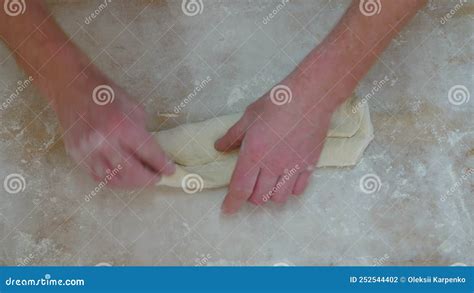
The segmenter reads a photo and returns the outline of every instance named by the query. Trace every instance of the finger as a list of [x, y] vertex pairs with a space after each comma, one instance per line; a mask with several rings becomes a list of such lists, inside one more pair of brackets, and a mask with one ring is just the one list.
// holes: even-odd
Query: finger
[[303, 172], [299, 174], [293, 189], [293, 194], [296, 195], [300, 195], [303, 193], [307, 186], [312, 173], [310, 172]]
[[229, 151], [238, 148], [241, 144], [248, 126], [248, 121], [245, 114], [241, 119], [228, 130], [224, 136], [219, 139], [215, 142], [215, 146], [216, 150], [224, 152], [225, 151]]
[[153, 172], [157, 173], [161, 173], [165, 175], [171, 175], [175, 172], [175, 167], [174, 163], [170, 160], [155, 140], [153, 136], [148, 133], [144, 132], [140, 134], [137, 134], [133, 137], [122, 142], [122, 147], [133, 154], [145, 167], [149, 168]]
[[[116, 183], [121, 186], [120, 183], [122, 179], [124, 173], [124, 167], [128, 166], [126, 162], [134, 155], [119, 147], [119, 149], [115, 149], [111, 147], [107, 149], [104, 153], [104, 157], [106, 161], [108, 168], [107, 175], [109, 175], [108, 178], [112, 183], [112, 187]], [[112, 181], [111, 179], [112, 176]]]
[[94, 156], [90, 158], [88, 166], [89, 169], [93, 175], [94, 179], [99, 180], [104, 179], [102, 178], [106, 175], [106, 171], [108, 167], [107, 163], [103, 156], [99, 153], [95, 154], [94, 155]]
[[133, 106], [132, 110], [127, 115], [135, 124], [144, 125], [146, 125], [146, 123], [148, 116], [142, 105], [135, 105], [137, 106]]
[[276, 191], [271, 195], [271, 200], [278, 203], [284, 203], [292, 192], [294, 184], [295, 184], [297, 176], [292, 176], [285, 174], [280, 176], [278, 181], [274, 189]]
[[104, 170], [101, 176], [102, 179], [106, 177], [108, 175], [113, 171], [115, 167], [112, 166], [112, 165], [106, 156], [102, 155], [100, 160], [102, 161], [103, 166], [103, 170]]
[[253, 192], [260, 170], [254, 166], [252, 162], [248, 159], [249, 155], [240, 154], [237, 164], [232, 176], [230, 185], [229, 186], [229, 190], [227, 195], [223, 202], [222, 209], [224, 213], [231, 214], [237, 212], [244, 203], [246, 202]]
[[132, 155], [123, 163], [123, 167], [112, 170], [115, 172], [109, 172], [109, 178], [108, 178], [110, 185], [114, 187], [127, 188], [131, 188], [149, 186], [156, 184], [160, 180], [161, 176], [157, 173], [153, 172], [148, 168], [145, 167], [137, 158]]
[[90, 174], [95, 181], [99, 181], [102, 180], [106, 173], [107, 165], [106, 159], [105, 161], [101, 152], [95, 151], [89, 155], [80, 162], [80, 166], [88, 173]]
[[129, 153], [124, 150], [119, 146], [118, 147], [117, 145], [118, 149], [110, 147], [103, 151], [104, 155], [108, 163], [109, 168], [112, 169], [120, 167], [118, 166], [123, 166], [125, 161], [129, 158], [127, 157], [133, 155]]
[[269, 171], [262, 169], [257, 180], [254, 191], [249, 199], [249, 201], [257, 205], [261, 205], [269, 200], [271, 196], [271, 192], [273, 188], [276, 184], [278, 178]]

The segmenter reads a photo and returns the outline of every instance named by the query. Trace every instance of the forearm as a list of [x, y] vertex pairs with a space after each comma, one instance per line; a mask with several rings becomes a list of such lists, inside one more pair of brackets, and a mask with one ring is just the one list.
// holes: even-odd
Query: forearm
[[[87, 76], [94, 75], [95, 80], [103, 78], [94, 67], [90, 65], [90, 61], [72, 42], [56, 23], [41, 0], [26, 1], [27, 6], [24, 14], [12, 17], [5, 14], [3, 9], [0, 13], [0, 35], [4, 42], [11, 50], [18, 64], [24, 69], [27, 74], [32, 76], [36, 85], [41, 93], [51, 102], [54, 108], [65, 99], [75, 96], [73, 92], [90, 88]], [[1, 5], [5, 0], [0, 0]]]
[[423, 7], [427, 0], [402, 0], [398, 1], [386, 0], [381, 1], [380, 13], [372, 16], [367, 16], [362, 13], [359, 7], [360, 0], [354, 0], [350, 7], [336, 26], [321, 44], [316, 48], [304, 59], [295, 72], [295, 76], [302, 79], [310, 86], [325, 87], [321, 90], [325, 93], [322, 104], [332, 111], [346, 99], [377, 60], [379, 56], [403, 27], [409, 22], [419, 9]]

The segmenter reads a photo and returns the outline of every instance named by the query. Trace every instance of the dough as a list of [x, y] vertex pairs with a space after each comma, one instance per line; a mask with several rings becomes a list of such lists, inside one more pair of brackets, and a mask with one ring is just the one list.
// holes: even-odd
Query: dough
[[[239, 113], [217, 117], [201, 122], [186, 124], [168, 130], [164, 130], [154, 133], [155, 138], [159, 141], [164, 150], [177, 164], [176, 174], [164, 178], [157, 184], [175, 187], [181, 187], [185, 178], [194, 178], [193, 184], [197, 184], [199, 189], [206, 188], [214, 188], [226, 186], [229, 182], [238, 157], [238, 150], [228, 153], [222, 153], [214, 150], [214, 142], [224, 134], [243, 114]], [[373, 129], [370, 118], [369, 109], [367, 103], [361, 103], [359, 99], [352, 98], [341, 106], [333, 115], [328, 135], [319, 160], [317, 167], [334, 167], [351, 166], [357, 163], [365, 149], [373, 138]], [[352, 112], [353, 106], [358, 104], [358, 111]], [[191, 181], [183, 184], [191, 184]]]

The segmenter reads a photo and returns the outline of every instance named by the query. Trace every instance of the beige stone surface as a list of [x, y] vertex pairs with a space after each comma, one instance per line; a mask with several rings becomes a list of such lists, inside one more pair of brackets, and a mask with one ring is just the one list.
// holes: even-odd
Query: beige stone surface
[[[397, 38], [356, 90], [361, 98], [378, 89], [369, 101], [376, 136], [359, 165], [353, 168], [321, 169], [314, 173], [310, 187], [303, 196], [291, 199], [284, 207], [271, 203], [263, 207], [247, 205], [236, 216], [223, 216], [219, 209], [225, 188], [192, 195], [172, 189], [123, 191], [103, 189], [88, 202], [84, 199], [97, 186], [67, 158], [54, 115], [34, 89], [29, 87], [0, 111], [0, 184], [10, 174], [20, 174], [25, 180], [24, 189], [13, 195], [0, 186], [0, 265], [92, 265], [105, 262], [115, 265], [197, 265], [204, 259], [210, 265], [269, 265], [282, 262], [299, 265], [446, 265], [457, 262], [474, 265], [474, 175], [462, 176], [469, 166], [473, 168], [474, 123], [474, 98], [460, 106], [449, 103], [448, 92], [454, 85], [464, 85], [473, 96], [473, 1], [469, 1], [444, 24], [441, 20], [459, 1], [433, 0]], [[205, 1], [202, 13], [193, 17], [183, 15], [180, 1], [114, 1], [88, 25], [84, 20], [103, 1], [51, 1], [50, 5], [54, 15], [70, 36], [95, 60], [96, 64], [146, 106], [150, 113], [171, 112], [204, 80], [211, 79], [166, 127], [238, 111], [264, 93], [294, 68], [295, 64], [321, 40], [342, 14], [350, 1], [302, 0], [291, 1], [266, 25], [262, 20], [276, 7], [277, 1], [249, 1], [237, 0]], [[0, 102], [6, 101], [19, 82], [26, 79], [4, 46], [0, 46]], [[359, 182], [368, 174], [375, 174], [381, 181], [375, 193], [364, 193]], [[373, 85], [382, 80], [387, 80], [380, 88]]]

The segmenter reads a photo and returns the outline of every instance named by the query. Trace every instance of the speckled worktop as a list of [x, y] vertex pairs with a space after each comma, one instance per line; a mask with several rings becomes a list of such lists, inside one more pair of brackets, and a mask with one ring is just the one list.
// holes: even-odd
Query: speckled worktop
[[[0, 180], [15, 172], [25, 179], [24, 190], [13, 194], [0, 188], [0, 265], [44, 264], [49, 265], [94, 265], [100, 263], [115, 265], [270, 265], [278, 263], [302, 265], [448, 265], [457, 262], [474, 265], [474, 175], [465, 172], [474, 167], [474, 110], [473, 63], [474, 1], [469, 0], [448, 19], [442, 20], [459, 1], [436, 0], [431, 2], [396, 39], [357, 89], [356, 94], [365, 96], [374, 90], [374, 83], [386, 80], [369, 101], [376, 135], [359, 165], [353, 168], [321, 169], [315, 172], [310, 186], [303, 196], [291, 199], [284, 207], [271, 203], [262, 207], [248, 205], [235, 216], [222, 216], [219, 208], [226, 189], [214, 190], [192, 195], [173, 189], [152, 189], [125, 191], [104, 189], [89, 202], [84, 198], [96, 185], [66, 156], [54, 115], [31, 85], [0, 111]], [[241, 110], [291, 71], [297, 62], [319, 42], [343, 13], [349, 1], [291, 0], [269, 23], [263, 21], [279, 1], [205, 1], [202, 13], [194, 17], [183, 15], [180, 1], [122, 1], [114, 0], [90, 22], [85, 19], [102, 1], [50, 1], [52, 12], [62, 26], [105, 72], [146, 105], [150, 113], [169, 112], [204, 79], [211, 79], [173, 123], [201, 120], [212, 116]], [[5, 101], [26, 77], [18, 69], [9, 52], [2, 46], [0, 50], [0, 102]], [[360, 187], [361, 177], [374, 173], [380, 180], [379, 189], [372, 193], [363, 192]], [[460, 104], [448, 100], [449, 90], [466, 88], [470, 100]]]

